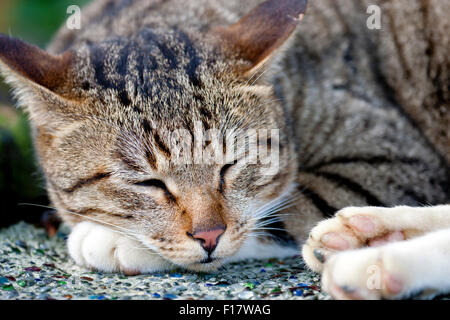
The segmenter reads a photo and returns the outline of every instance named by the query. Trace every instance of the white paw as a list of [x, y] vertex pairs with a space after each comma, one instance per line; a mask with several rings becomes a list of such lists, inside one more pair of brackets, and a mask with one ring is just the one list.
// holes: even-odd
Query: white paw
[[[346, 251], [332, 256], [324, 265], [322, 277], [322, 288], [336, 299], [353, 300], [362, 300], [395, 299], [406, 298], [419, 292], [416, 280], [411, 272], [409, 272], [407, 260], [396, 250], [386, 250], [387, 247], [379, 248], [367, 248], [363, 249]], [[433, 292], [421, 292], [424, 296]]]
[[107, 272], [121, 272], [130, 275], [166, 270], [174, 266], [149, 249], [143, 249], [143, 245], [137, 241], [123, 235], [101, 225], [89, 222], [83, 222], [76, 225], [69, 236], [68, 241], [68, 252], [78, 265], [92, 269]]
[[306, 264], [312, 269], [318, 272], [323, 271], [323, 263], [334, 254], [340, 251], [355, 249], [367, 246], [379, 246], [391, 242], [405, 240], [413, 234], [408, 230], [404, 229], [399, 216], [396, 221], [394, 209], [373, 207], [348, 207], [338, 212], [334, 218], [328, 219], [321, 222], [312, 230], [306, 243], [303, 247], [302, 252]]

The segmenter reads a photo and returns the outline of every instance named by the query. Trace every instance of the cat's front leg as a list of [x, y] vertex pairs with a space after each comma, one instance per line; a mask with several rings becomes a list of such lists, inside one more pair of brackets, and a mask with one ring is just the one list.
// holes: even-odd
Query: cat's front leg
[[120, 233], [98, 224], [90, 222], [81, 222], [74, 227], [68, 239], [68, 251], [77, 264], [95, 270], [107, 272], [121, 272], [128, 275], [166, 270], [173, 266], [156, 253], [146, 248], [140, 243], [129, 236]]
[[340, 251], [349, 250], [370, 246], [379, 246], [390, 242], [410, 239], [439, 229], [450, 228], [450, 204], [430, 207], [416, 207], [400, 206], [392, 208], [372, 207], [348, 207], [339, 211], [334, 218], [321, 221], [310, 233], [309, 238], [303, 248], [302, 253], [305, 261], [310, 268], [318, 272], [323, 271], [323, 263], [333, 255]]
[[410, 240], [387, 244], [380, 247], [366, 248], [341, 252], [329, 258], [323, 268], [322, 283], [323, 289], [331, 294], [334, 298], [341, 299], [399, 299], [419, 295], [424, 298], [432, 298], [438, 294], [450, 292], [450, 229], [446, 229], [427, 234]]

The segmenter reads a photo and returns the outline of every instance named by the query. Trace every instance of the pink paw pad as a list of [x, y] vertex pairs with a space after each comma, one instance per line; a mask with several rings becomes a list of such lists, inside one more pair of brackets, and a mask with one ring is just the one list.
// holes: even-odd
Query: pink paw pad
[[403, 282], [396, 277], [390, 274], [386, 273], [383, 274], [383, 279], [385, 286], [386, 290], [390, 293], [389, 294], [395, 295], [400, 293], [403, 289]]
[[368, 236], [374, 234], [377, 230], [377, 225], [374, 218], [360, 215], [358, 216], [354, 216], [349, 219], [349, 224], [355, 229], [359, 232]]
[[331, 249], [338, 250], [345, 250], [349, 249], [349, 244], [347, 240], [337, 233], [333, 232], [329, 232], [322, 236], [321, 241], [327, 247]]

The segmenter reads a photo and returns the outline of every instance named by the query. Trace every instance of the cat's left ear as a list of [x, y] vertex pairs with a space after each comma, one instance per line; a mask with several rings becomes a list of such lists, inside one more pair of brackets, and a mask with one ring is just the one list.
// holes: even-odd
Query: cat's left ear
[[275, 55], [294, 31], [305, 13], [307, 5], [307, 0], [268, 0], [255, 8], [233, 25], [213, 29], [210, 33], [218, 41], [222, 48], [233, 56], [244, 60], [246, 64], [240, 72], [247, 76], [251, 76], [260, 69], [261, 66]]
[[14, 38], [0, 34], [0, 66], [3, 72], [15, 87], [34, 87], [50, 91], [55, 94], [62, 97], [68, 92], [71, 85], [71, 73], [74, 57], [74, 53], [69, 51], [59, 55], [53, 55], [35, 46]]

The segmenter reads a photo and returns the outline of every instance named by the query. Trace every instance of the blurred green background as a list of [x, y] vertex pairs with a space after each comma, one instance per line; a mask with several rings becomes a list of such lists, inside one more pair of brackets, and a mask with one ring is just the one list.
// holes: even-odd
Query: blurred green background
[[[37, 167], [33, 149], [26, 115], [15, 107], [9, 87], [4, 82], [0, 77], [0, 227], [4, 227], [22, 220], [39, 225], [42, 214], [46, 209], [40, 207], [19, 205], [21, 203], [28, 203], [49, 205], [42, 178]], [[68, 6], [73, 5], [83, 6], [90, 0], [0, 0], [0, 32], [4, 33], [45, 48], [59, 28], [69, 16], [66, 12]]]

